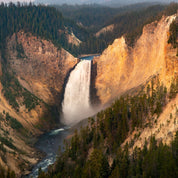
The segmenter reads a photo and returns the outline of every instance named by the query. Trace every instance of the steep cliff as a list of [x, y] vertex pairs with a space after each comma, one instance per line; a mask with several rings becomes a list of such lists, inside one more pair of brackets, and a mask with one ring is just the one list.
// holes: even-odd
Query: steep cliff
[[[137, 41], [133, 48], [127, 47], [124, 37], [115, 40], [113, 44], [108, 47], [99, 58], [94, 59], [93, 63], [96, 68], [97, 73], [93, 87], [97, 90], [96, 94], [102, 105], [110, 102], [125, 92], [137, 87], [143, 84], [151, 78], [156, 75], [160, 74], [160, 79], [164, 84], [169, 85], [173, 77], [177, 76], [178, 64], [177, 65], [176, 49], [174, 49], [169, 45], [167, 44], [168, 38], [169, 27], [175, 16], [171, 16], [169, 17], [164, 17], [158, 22], [154, 22], [148, 25], [143, 28], [143, 32], [141, 36]], [[91, 99], [94, 100], [95, 96]]]
[[[17, 35], [14, 34], [8, 41], [7, 48], [8, 46], [7, 52], [10, 65], [11, 69], [15, 72], [18, 78], [20, 83], [26, 88], [33, 93], [38, 97], [43, 100], [47, 103], [55, 104], [60, 102], [62, 98], [63, 87], [65, 79], [70, 70], [77, 64], [78, 60], [66, 51], [63, 49], [57, 49], [51, 42], [35, 37], [30, 34], [26, 34], [20, 31]], [[23, 52], [18, 50], [18, 46], [22, 46]]]
[[27, 174], [30, 167], [30, 165], [36, 164], [41, 155], [35, 149], [31, 147], [36, 137], [55, 126], [59, 123], [59, 116], [58, 114], [63, 95], [64, 89], [70, 70], [78, 63], [78, 59], [74, 57], [62, 48], [61, 49], [57, 49], [52, 42], [36, 37], [29, 33], [28, 34], [21, 31], [7, 39], [6, 47], [3, 52], [3, 58], [1, 59], [0, 68], [1, 81], [0, 86], [0, 123], [1, 127], [0, 134], [0, 141], [1, 145], [0, 154], [0, 164], [5, 167], [8, 166], [19, 175], [23, 174]]

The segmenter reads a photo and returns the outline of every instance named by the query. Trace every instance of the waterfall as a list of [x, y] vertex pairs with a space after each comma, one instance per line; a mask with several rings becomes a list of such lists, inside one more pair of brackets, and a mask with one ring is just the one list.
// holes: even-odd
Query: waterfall
[[78, 63], [74, 70], [71, 72], [65, 89], [64, 98], [62, 105], [63, 117], [62, 122], [65, 124], [69, 125], [74, 124], [80, 121], [85, 118], [89, 117], [92, 111], [90, 104], [90, 85], [91, 65], [91, 61], [89, 60], [83, 60], [79, 63]]

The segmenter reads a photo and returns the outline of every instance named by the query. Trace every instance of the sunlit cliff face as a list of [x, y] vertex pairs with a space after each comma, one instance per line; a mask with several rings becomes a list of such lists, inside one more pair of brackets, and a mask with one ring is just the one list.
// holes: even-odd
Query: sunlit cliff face
[[169, 79], [169, 81], [172, 76], [166, 77], [167, 69], [167, 64], [170, 58], [167, 55], [169, 50], [167, 42], [168, 38], [169, 27], [175, 16], [171, 16], [169, 17], [164, 17], [158, 22], [154, 22], [144, 27], [143, 32], [141, 36], [138, 40], [133, 48], [128, 47], [125, 41], [124, 37], [115, 40], [114, 43], [107, 48], [100, 57], [94, 60], [94, 64], [97, 64], [97, 74], [96, 79], [95, 86], [97, 90], [97, 96], [99, 96], [101, 103], [104, 104], [111, 101], [125, 92], [142, 84], [151, 78], [155, 75], [160, 74], [160, 80], [166, 83], [166, 78]]

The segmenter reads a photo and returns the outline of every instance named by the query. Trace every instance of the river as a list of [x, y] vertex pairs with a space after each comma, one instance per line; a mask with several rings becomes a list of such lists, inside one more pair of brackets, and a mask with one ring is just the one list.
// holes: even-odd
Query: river
[[31, 175], [30, 173], [27, 177], [32, 177], [36, 178], [38, 176], [38, 172], [39, 168], [46, 172], [48, 168], [48, 166], [54, 163], [55, 162], [57, 153], [58, 153], [59, 147], [60, 146], [62, 153], [64, 150], [64, 140], [67, 136], [71, 134], [71, 132], [70, 128], [66, 127], [58, 129], [54, 130], [51, 131], [51, 132], [44, 134], [41, 136], [39, 138], [36, 144], [35, 143], [35, 148], [36, 148], [42, 152], [43, 152], [47, 155], [32, 169]]
[[85, 60], [93, 60], [94, 57], [100, 56], [100, 54], [95, 54], [91, 56], [89, 55], [83, 56], [78, 59]]
[[[47, 171], [49, 165], [53, 164], [55, 162], [57, 153], [58, 153], [59, 147], [60, 145], [62, 153], [64, 150], [64, 139], [66, 139], [66, 137], [72, 134], [74, 130], [75, 129], [66, 126], [52, 131], [43, 135], [40, 137], [35, 145], [35, 149], [36, 148], [42, 152], [43, 152], [47, 155], [32, 169], [31, 175], [30, 173], [27, 177], [31, 177], [36, 178], [38, 175], [38, 171], [40, 167], [43, 171]], [[83, 60], [92, 60], [95, 56], [95, 55], [93, 56], [87, 56], [80, 59]], [[86, 117], [82, 118], [85, 119]]]

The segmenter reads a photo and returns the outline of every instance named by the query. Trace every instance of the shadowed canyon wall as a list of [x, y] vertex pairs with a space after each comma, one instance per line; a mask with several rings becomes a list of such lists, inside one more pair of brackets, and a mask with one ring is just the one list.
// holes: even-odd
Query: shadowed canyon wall
[[[0, 82], [0, 117], [1, 121], [0, 123], [1, 127], [0, 131], [1, 139], [4, 138], [12, 143], [9, 147], [5, 145], [6, 152], [4, 153], [0, 150], [0, 163], [2, 166], [7, 168], [7, 164], [10, 169], [15, 171], [17, 175], [28, 174], [31, 166], [37, 163], [42, 155], [35, 150], [35, 149], [31, 147], [35, 141], [35, 138], [43, 133], [43, 131], [47, 131], [58, 124], [59, 124], [59, 115], [54, 113], [59, 111], [63, 96], [65, 83], [70, 72], [78, 62], [78, 59], [73, 57], [73, 56], [63, 49], [57, 49], [52, 42], [36, 37], [29, 33], [28, 34], [21, 31], [8, 38], [4, 54], [5, 54], [4, 59], [0, 59], [0, 76], [6, 76], [7, 72], [19, 80], [19, 82], [27, 91], [23, 89], [21, 94], [15, 98], [19, 106], [18, 110], [13, 107], [4, 95], [5, 95], [5, 90], [10, 91], [8, 90], [11, 86], [13, 91], [15, 90], [19, 93], [18, 89], [12, 87], [13, 85], [4, 86]], [[24, 96], [32, 96], [30, 95], [38, 97], [36, 105], [32, 109], [27, 108], [24, 102]], [[16, 126], [12, 126], [11, 120], [15, 122]], [[51, 110], [51, 106], [56, 106], [54, 111]], [[10, 79], [12, 83], [16, 81]], [[27, 95], [22, 95], [24, 91]], [[8, 81], [8, 78], [4, 79]], [[9, 95], [13, 93], [8, 93]], [[34, 102], [30, 100], [29, 102]]]
[[[35, 37], [30, 34], [26, 34], [22, 32], [19, 32], [16, 37], [15, 33], [8, 41], [8, 51], [10, 64], [11, 68], [15, 71], [16, 75], [18, 78], [20, 83], [26, 88], [47, 103], [53, 104], [60, 103], [62, 98], [62, 92], [65, 78], [72, 67], [73, 68], [77, 63], [79, 61], [69, 53], [63, 49], [58, 49], [50, 42], [45, 40], [39, 39]], [[18, 44], [23, 47], [24, 53], [19, 58], [19, 53], [16, 49]]]

